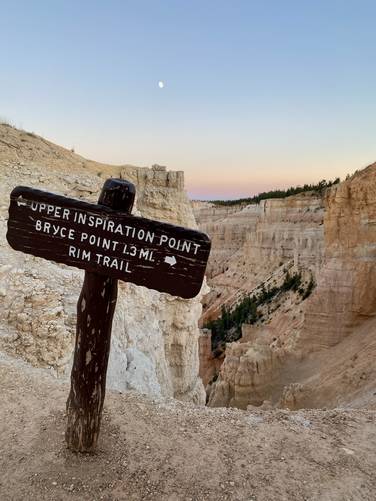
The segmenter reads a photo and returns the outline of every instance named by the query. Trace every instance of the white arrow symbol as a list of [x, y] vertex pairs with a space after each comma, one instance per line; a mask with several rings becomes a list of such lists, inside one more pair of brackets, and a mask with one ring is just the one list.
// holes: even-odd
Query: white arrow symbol
[[170, 264], [170, 266], [174, 266], [176, 263], [177, 262], [175, 257], [173, 256], [166, 256], [164, 260], [165, 263]]
[[23, 201], [22, 197], [21, 196], [18, 200], [17, 198], [17, 205], [20, 206], [27, 206], [27, 203]]

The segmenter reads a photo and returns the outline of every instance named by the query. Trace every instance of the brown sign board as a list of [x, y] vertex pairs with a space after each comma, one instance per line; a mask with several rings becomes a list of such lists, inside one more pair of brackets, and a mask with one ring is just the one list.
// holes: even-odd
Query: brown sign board
[[197, 295], [201, 287], [210, 251], [211, 244], [207, 235], [201, 232], [116, 211], [103, 205], [94, 204], [26, 187], [18, 186], [11, 192], [10, 201], [7, 240], [13, 249], [36, 256], [143, 286], [185, 298], [191, 298]]

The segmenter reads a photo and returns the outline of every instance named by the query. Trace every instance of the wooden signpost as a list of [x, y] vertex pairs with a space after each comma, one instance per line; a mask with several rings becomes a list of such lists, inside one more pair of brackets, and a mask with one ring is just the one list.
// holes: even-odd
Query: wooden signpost
[[135, 194], [134, 184], [118, 179], [110, 179], [105, 182], [97, 205], [25, 187], [15, 187], [10, 196], [10, 201], [7, 240], [14, 249], [60, 263], [85, 269], [85, 278], [77, 306], [77, 319], [76, 340], [71, 380], [71, 388], [67, 403], [67, 420], [66, 439], [68, 447], [74, 451], [89, 452], [95, 449], [99, 434], [102, 410], [104, 401], [112, 322], [117, 296], [117, 279], [165, 292], [184, 298], [193, 298], [200, 291], [210, 250], [210, 240], [204, 233], [131, 215]]

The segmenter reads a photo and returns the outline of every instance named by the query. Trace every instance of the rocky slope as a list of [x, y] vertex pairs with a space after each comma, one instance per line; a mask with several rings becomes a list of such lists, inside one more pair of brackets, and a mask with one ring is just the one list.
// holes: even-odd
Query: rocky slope
[[[376, 371], [372, 362], [376, 354], [375, 334], [376, 328], [376, 290], [375, 286], [376, 260], [376, 163], [329, 190], [322, 201], [311, 197], [313, 205], [295, 213], [290, 210], [297, 207], [297, 199], [282, 201], [266, 201], [256, 231], [252, 234], [253, 242], [248, 245], [250, 256], [258, 256], [261, 269], [266, 259], [267, 264], [293, 257], [294, 265], [313, 273], [317, 284], [312, 294], [302, 302], [290, 297], [289, 303], [274, 311], [263, 325], [244, 326], [242, 340], [227, 345], [225, 359], [210, 395], [210, 406], [227, 405], [245, 408], [249, 405], [258, 406], [280, 406], [295, 409], [305, 407], [365, 406], [376, 407]], [[311, 219], [305, 227], [303, 217]], [[286, 222], [286, 214], [291, 214]]]
[[[4, 125], [0, 125], [0, 265], [0, 349], [21, 357], [36, 366], [49, 368], [55, 373], [62, 375], [69, 373], [75, 329], [75, 309], [82, 282], [82, 271], [16, 252], [8, 246], [5, 238], [9, 193], [17, 185], [26, 185], [95, 202], [106, 177], [120, 177], [135, 182], [137, 189], [136, 213], [147, 217], [192, 227], [196, 226], [192, 211], [184, 190], [183, 172], [167, 172], [165, 168], [156, 166], [151, 169], [131, 166], [110, 166], [87, 160], [38, 136]], [[187, 301], [121, 282], [113, 328], [113, 336], [108, 378], [109, 386], [119, 390], [134, 389], [148, 394], [172, 396], [200, 403], [204, 402], [204, 391], [198, 372], [198, 319], [201, 313], [200, 297]]]
[[61, 500], [90, 501], [94, 500], [223, 501], [344, 501], [374, 501], [376, 489], [375, 467], [376, 411], [335, 410], [287, 411], [243, 411], [236, 409], [213, 409], [167, 399], [152, 400], [133, 392], [122, 394], [110, 390], [106, 398], [98, 451], [96, 455], [75, 454], [66, 449], [64, 439], [65, 422], [64, 409], [69, 386], [39, 370], [0, 357], [0, 391], [3, 399], [0, 408], [0, 472], [0, 500], [5, 501], [31, 500], [40, 501]]

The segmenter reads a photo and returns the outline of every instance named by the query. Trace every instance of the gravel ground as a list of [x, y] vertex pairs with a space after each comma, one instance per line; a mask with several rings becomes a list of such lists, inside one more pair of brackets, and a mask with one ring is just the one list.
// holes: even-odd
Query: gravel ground
[[98, 452], [94, 455], [74, 454], [66, 449], [64, 440], [65, 418], [65, 403], [68, 393], [68, 383], [55, 379], [44, 371], [32, 368], [3, 356], [0, 360], [0, 387], [2, 398], [0, 412], [0, 501], [13, 500], [254, 500], [376, 500], [376, 412], [364, 410], [312, 410], [292, 412], [282, 410], [251, 412], [229, 409], [198, 408], [192, 405], [171, 400], [152, 400], [134, 393], [121, 394], [108, 391]]

